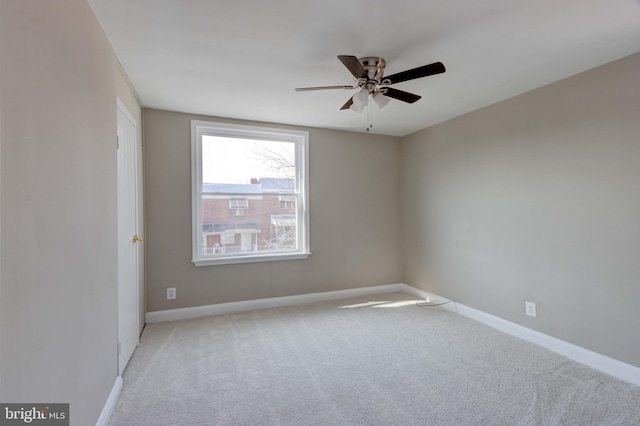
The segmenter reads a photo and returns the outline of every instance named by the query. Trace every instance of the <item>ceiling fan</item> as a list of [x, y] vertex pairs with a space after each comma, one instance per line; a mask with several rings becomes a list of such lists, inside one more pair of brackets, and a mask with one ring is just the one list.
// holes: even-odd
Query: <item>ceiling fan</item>
[[386, 63], [382, 57], [365, 57], [359, 58], [348, 55], [339, 55], [338, 58], [352, 74], [356, 81], [356, 85], [307, 87], [296, 88], [295, 91], [305, 91], [339, 89], [361, 89], [340, 108], [342, 110], [351, 109], [361, 113], [371, 97], [379, 107], [383, 107], [391, 98], [410, 103], [416, 102], [421, 96], [387, 86], [406, 81], [446, 72], [444, 65], [440, 61], [387, 76], [383, 76]]

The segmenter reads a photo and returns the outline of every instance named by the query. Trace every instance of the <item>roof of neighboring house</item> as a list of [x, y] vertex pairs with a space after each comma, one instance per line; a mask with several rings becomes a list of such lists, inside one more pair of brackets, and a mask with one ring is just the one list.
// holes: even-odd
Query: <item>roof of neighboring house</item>
[[242, 184], [220, 183], [203, 183], [203, 193], [225, 193], [256, 194], [260, 194], [262, 191], [260, 184]]
[[259, 182], [264, 192], [293, 192], [295, 189], [295, 183], [294, 179], [284, 178], [270, 178], [262, 177]]
[[295, 188], [295, 180], [287, 178], [270, 178], [264, 177], [259, 179], [259, 183], [245, 184], [221, 183], [203, 183], [203, 193], [239, 194], [250, 194], [273, 193], [287, 193], [294, 192]]
[[245, 232], [256, 233], [261, 233], [260, 228], [257, 223], [252, 221], [253, 222], [235, 223], [206, 223], [202, 225], [203, 233], [215, 234], [232, 233], [232, 234]]

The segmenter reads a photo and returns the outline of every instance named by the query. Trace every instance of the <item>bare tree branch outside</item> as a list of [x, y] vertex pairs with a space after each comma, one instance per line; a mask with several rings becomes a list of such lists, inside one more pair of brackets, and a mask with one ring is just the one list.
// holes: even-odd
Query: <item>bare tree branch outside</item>
[[251, 159], [259, 164], [261, 168], [265, 169], [274, 174], [271, 176], [265, 176], [268, 177], [275, 177], [287, 179], [295, 179], [295, 150], [289, 149], [285, 150], [281, 149], [276, 149], [272, 146], [256, 142], [250, 149]]

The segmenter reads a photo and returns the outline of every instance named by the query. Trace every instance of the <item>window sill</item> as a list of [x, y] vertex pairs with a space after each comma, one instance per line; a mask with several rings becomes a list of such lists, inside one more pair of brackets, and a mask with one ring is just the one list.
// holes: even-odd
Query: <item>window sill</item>
[[311, 252], [304, 252], [302, 253], [289, 253], [277, 254], [255, 255], [240, 256], [193, 259], [192, 262], [195, 266], [207, 266], [231, 264], [249, 263], [286, 260], [307, 259], [311, 254]]

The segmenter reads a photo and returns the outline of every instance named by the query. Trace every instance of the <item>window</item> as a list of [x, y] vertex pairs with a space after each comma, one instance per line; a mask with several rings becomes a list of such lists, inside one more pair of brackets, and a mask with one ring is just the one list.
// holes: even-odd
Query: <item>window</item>
[[287, 196], [280, 196], [279, 199], [279, 208], [281, 209], [285, 209], [289, 210], [293, 209], [294, 198]]
[[192, 120], [192, 219], [193, 262], [196, 266], [305, 258], [309, 255], [308, 196], [307, 166], [308, 162], [308, 132], [227, 124]]
[[231, 216], [245, 216], [248, 208], [248, 200], [245, 198], [229, 198], [229, 207], [231, 211]]

